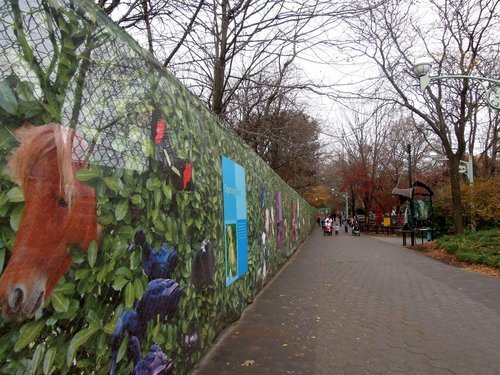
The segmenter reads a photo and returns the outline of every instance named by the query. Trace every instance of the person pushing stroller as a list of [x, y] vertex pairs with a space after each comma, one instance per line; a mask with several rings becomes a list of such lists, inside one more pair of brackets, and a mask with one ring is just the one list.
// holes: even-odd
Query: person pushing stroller
[[358, 221], [356, 219], [353, 221], [352, 228], [352, 235], [355, 236], [360, 236], [360, 227]]
[[328, 235], [331, 236], [332, 234], [333, 221], [330, 217], [326, 217], [328, 218], [325, 218], [324, 231], [324, 235]]

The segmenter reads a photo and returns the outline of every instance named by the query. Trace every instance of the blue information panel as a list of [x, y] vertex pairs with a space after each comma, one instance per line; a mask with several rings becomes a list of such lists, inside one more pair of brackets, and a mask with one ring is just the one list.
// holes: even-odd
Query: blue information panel
[[247, 227], [246, 192], [245, 171], [243, 167], [222, 155], [223, 208], [224, 212], [224, 235], [225, 257], [225, 266], [226, 286], [228, 286], [248, 271], [248, 250]]

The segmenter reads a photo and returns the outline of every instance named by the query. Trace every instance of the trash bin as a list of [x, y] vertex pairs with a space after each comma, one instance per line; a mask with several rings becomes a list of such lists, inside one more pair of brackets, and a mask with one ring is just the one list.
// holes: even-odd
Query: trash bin
[[432, 233], [432, 228], [427, 228], [426, 237], [427, 235], [427, 241], [431, 241], [433, 240]]

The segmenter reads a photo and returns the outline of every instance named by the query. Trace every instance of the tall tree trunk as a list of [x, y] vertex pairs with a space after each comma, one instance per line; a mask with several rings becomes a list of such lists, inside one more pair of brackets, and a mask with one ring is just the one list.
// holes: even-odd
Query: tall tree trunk
[[150, 16], [149, 11], [148, 4], [147, 0], [142, 0], [143, 18], [146, 27], [147, 37], [148, 49], [151, 54], [154, 54], [153, 41], [152, 33], [151, 29], [150, 20]]
[[212, 111], [218, 115], [222, 114], [223, 110], [222, 102], [224, 90], [224, 81], [226, 60], [227, 48], [227, 38], [229, 23], [228, 7], [229, 8], [228, 0], [223, 0], [222, 2], [220, 31], [218, 35], [219, 40], [217, 40], [218, 52], [215, 57], [214, 68], [214, 77], [212, 99]]

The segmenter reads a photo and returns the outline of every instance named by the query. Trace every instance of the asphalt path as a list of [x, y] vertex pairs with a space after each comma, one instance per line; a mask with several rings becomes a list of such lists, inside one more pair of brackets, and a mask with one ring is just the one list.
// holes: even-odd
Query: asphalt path
[[245, 311], [241, 318], [222, 333], [210, 351], [193, 369], [192, 375], [233, 374], [446, 374], [482, 375], [500, 374], [500, 278], [476, 274], [441, 263], [402, 246], [402, 239], [363, 235], [355, 237], [343, 232], [334, 237], [323, 236], [319, 227]]

